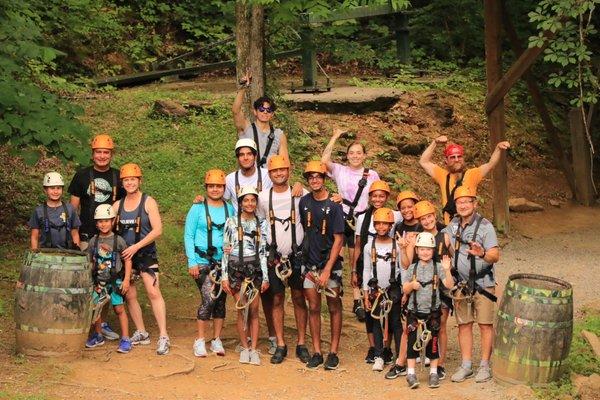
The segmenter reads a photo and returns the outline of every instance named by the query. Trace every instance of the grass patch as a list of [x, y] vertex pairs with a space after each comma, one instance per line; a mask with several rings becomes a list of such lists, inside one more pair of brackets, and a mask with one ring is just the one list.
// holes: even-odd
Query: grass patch
[[584, 310], [585, 314], [584, 319], [575, 323], [571, 348], [567, 361], [566, 372], [564, 377], [559, 381], [553, 383], [545, 388], [538, 388], [534, 389], [537, 397], [541, 399], [560, 399], [566, 396], [576, 396], [575, 389], [570, 378], [571, 374], [575, 374], [587, 376], [594, 374], [600, 374], [600, 365], [588, 343], [581, 335], [581, 331], [586, 330], [594, 333], [600, 335], [600, 311]]

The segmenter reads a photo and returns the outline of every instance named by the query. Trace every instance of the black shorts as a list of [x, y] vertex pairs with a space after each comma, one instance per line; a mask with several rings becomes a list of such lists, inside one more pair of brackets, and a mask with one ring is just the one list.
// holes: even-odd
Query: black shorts
[[[285, 292], [286, 286], [284, 283], [277, 275], [274, 267], [269, 267], [268, 270], [269, 288], [267, 292], [268, 294], [273, 295]], [[303, 278], [300, 270], [296, 268], [292, 268], [292, 272], [291, 276], [287, 279], [287, 283], [290, 288], [296, 290], [303, 290]]]
[[158, 272], [158, 259], [156, 253], [138, 254], [133, 255], [132, 262], [132, 266], [134, 270], [141, 271], [143, 272], [146, 269], [150, 267], [154, 272]]
[[420, 352], [413, 349], [417, 339], [418, 319], [426, 320], [427, 327], [431, 332], [431, 338], [429, 341], [425, 350], [426, 357], [432, 360], [439, 359], [439, 330], [440, 326], [441, 310], [437, 310], [429, 314], [416, 313], [409, 312], [407, 319], [408, 344], [407, 345], [407, 359], [415, 359], [420, 356]]
[[345, 223], [344, 240], [343, 245], [348, 247], [350, 248], [354, 248], [355, 242], [355, 230], [351, 229], [348, 225], [349, 224]]

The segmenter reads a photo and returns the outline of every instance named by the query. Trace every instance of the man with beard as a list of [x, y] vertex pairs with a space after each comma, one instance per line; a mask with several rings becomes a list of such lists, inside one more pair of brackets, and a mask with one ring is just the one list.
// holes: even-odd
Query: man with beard
[[443, 206], [444, 223], [448, 224], [450, 220], [456, 213], [456, 207], [453, 199], [456, 188], [462, 186], [466, 186], [476, 190], [478, 185], [481, 181], [498, 163], [501, 156], [501, 152], [510, 148], [510, 144], [507, 140], [498, 143], [488, 162], [478, 167], [467, 169], [464, 162], [464, 150], [463, 146], [453, 143], [449, 144], [445, 147], [444, 153], [446, 168], [442, 168], [433, 162], [432, 159], [437, 144], [444, 144], [448, 142], [447, 136], [439, 136], [431, 142], [420, 157], [419, 163], [427, 173], [437, 182], [440, 187], [441, 193], [441, 202]]
[[[289, 184], [290, 162], [283, 155], [275, 155], [268, 159], [268, 174], [274, 186], [259, 193], [258, 216], [268, 219], [269, 227], [267, 238], [269, 249], [268, 265], [269, 289], [261, 295], [263, 308], [269, 329], [274, 331], [276, 339], [276, 347], [270, 362], [274, 364], [282, 363], [287, 354], [287, 346], [284, 340], [284, 305], [286, 284], [290, 287], [298, 335], [298, 339], [296, 347], [296, 356], [304, 363], [308, 362], [310, 356], [305, 341], [308, 313], [306, 302], [303, 292], [303, 283], [301, 273], [301, 266], [303, 261], [300, 248], [304, 235], [303, 229], [299, 219], [299, 198], [293, 195]], [[308, 193], [305, 189], [304, 194]]]

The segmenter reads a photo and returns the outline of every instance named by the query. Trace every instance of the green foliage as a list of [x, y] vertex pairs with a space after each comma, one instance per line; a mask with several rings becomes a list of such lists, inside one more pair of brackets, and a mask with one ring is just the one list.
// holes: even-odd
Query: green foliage
[[57, 57], [63, 54], [53, 48], [41, 45], [41, 32], [35, 22], [37, 15], [34, 10], [27, 5], [7, 0], [0, 0], [0, 94], [0, 144], [8, 144], [13, 151], [18, 152], [27, 162], [32, 163], [37, 161], [40, 153], [34, 149], [42, 145], [51, 152], [70, 160], [83, 160], [84, 155], [80, 152], [81, 146], [87, 139], [90, 132], [75, 118], [82, 114], [82, 109], [63, 100], [48, 90], [47, 84], [60, 81], [53, 80], [49, 71]]
[[[573, 95], [571, 102], [572, 106], [580, 106], [586, 103], [593, 104], [597, 103], [600, 86], [592, 66], [593, 46], [598, 40], [598, 32], [593, 23], [593, 14], [596, 7], [600, 4], [600, 0], [542, 0], [533, 12], [529, 12], [529, 18], [536, 26], [539, 31], [535, 36], [529, 38], [529, 47], [541, 47], [549, 41], [549, 45], [544, 51], [544, 61], [555, 66], [549, 76], [548, 85], [565, 88]], [[553, 38], [549, 39], [546, 31], [555, 34]]]

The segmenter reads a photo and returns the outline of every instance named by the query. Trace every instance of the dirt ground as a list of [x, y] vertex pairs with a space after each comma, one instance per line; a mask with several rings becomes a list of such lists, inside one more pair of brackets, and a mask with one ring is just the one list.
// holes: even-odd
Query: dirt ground
[[[308, 399], [316, 397], [335, 398], [365, 398], [375, 393], [381, 398], [390, 399], [409, 394], [404, 379], [385, 380], [382, 373], [373, 372], [363, 359], [366, 348], [363, 327], [350, 314], [351, 296], [344, 296], [345, 309], [342, 341], [340, 353], [341, 365], [338, 371], [308, 370], [293, 357], [295, 333], [290, 301], [286, 306], [286, 336], [292, 354], [282, 365], [269, 365], [265, 341], [260, 341], [263, 365], [259, 367], [239, 364], [234, 349], [236, 342], [232, 313], [228, 317], [223, 337], [227, 353], [225, 357], [210, 356], [204, 359], [194, 359], [191, 348], [195, 337], [195, 311], [198, 299], [197, 293], [191, 293], [185, 298], [167, 298], [168, 320], [173, 347], [169, 355], [163, 357], [155, 356], [154, 345], [137, 347], [128, 355], [117, 354], [114, 341], [96, 350], [86, 351], [76, 360], [39, 360], [14, 356], [14, 327], [9, 323], [0, 330], [0, 362], [3, 372], [0, 381], [0, 392], [43, 395], [48, 398], [101, 399], [122, 395], [132, 399], [251, 398], [287, 398]], [[597, 257], [600, 253], [600, 241], [594, 239], [600, 219], [600, 209], [564, 206], [537, 213], [512, 214], [513, 233], [510, 238], [503, 239], [502, 260], [496, 267], [501, 290], [509, 274], [520, 272], [534, 272], [562, 278], [573, 284], [576, 311], [597, 298], [594, 286], [589, 284], [589, 277], [598, 274]], [[410, 392], [411, 398], [418, 399], [441, 393], [448, 399], [479, 399], [504, 398], [504, 388], [493, 382], [477, 385], [471, 380], [457, 385], [446, 379], [436, 392], [423, 388]], [[451, 319], [449, 323], [450, 340], [447, 367], [450, 373], [456, 368], [459, 359], [455, 322]], [[156, 329], [146, 304], [146, 319], [150, 326], [150, 332], [156, 339]], [[1, 282], [4, 294], [10, 290], [8, 282]], [[421, 380], [426, 380], [426, 370], [420, 372]], [[325, 341], [329, 337], [324, 323]]]

